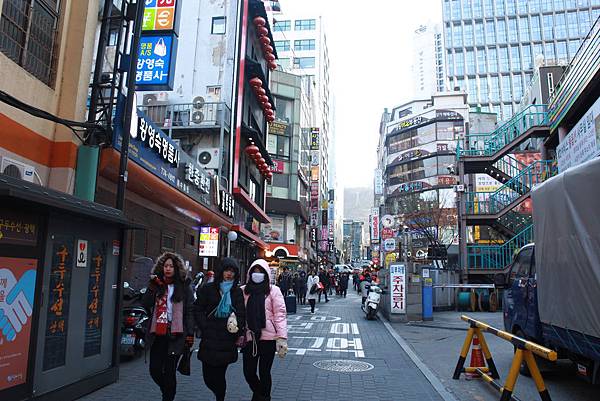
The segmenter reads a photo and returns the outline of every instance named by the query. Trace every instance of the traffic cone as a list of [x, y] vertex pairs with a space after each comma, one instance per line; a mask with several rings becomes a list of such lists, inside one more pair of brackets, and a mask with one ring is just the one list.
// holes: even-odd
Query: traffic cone
[[[473, 334], [473, 339], [471, 352], [471, 356], [470, 367], [474, 368], [475, 367], [481, 368], [486, 366], [481, 348], [477, 334]], [[478, 373], [473, 373], [467, 372], [465, 377], [472, 379], [481, 377]]]

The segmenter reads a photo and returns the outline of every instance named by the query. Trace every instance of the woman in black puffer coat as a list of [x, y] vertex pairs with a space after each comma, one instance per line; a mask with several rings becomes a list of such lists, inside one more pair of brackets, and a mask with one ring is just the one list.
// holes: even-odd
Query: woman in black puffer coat
[[[197, 298], [194, 304], [194, 314], [196, 322], [202, 333], [202, 337], [198, 353], [198, 359], [202, 361], [204, 383], [215, 395], [217, 401], [224, 401], [226, 391], [226, 372], [228, 365], [237, 361], [238, 353], [236, 342], [245, 327], [245, 307], [243, 293], [239, 287], [240, 271], [237, 262], [230, 258], [224, 258], [215, 273], [214, 282], [206, 284], [198, 289]], [[231, 333], [227, 327], [228, 314], [232, 311], [236, 314], [238, 333]]]

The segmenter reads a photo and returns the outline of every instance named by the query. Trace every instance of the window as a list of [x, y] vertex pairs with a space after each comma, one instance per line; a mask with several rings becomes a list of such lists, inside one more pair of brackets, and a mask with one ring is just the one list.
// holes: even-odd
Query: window
[[522, 42], [526, 42], [529, 41], [529, 22], [527, 17], [519, 17], [519, 32], [520, 38]]
[[531, 13], [536, 13], [540, 11], [540, 7], [539, 2], [541, 0], [527, 0], [527, 2], [529, 5], [530, 14]]
[[541, 40], [541, 36], [540, 17], [538, 16], [532, 16], [531, 19], [531, 39], [535, 41], [537, 41]]
[[294, 68], [306, 69], [311, 68], [315, 68], [315, 58], [313, 57], [298, 57], [294, 58]]
[[568, 26], [568, 31], [569, 37], [573, 38], [577, 38], [579, 35], [579, 29], [577, 19], [577, 13], [575, 12], [571, 12], [567, 14]]
[[552, 3], [553, 0], [541, 0], [541, 8], [543, 12], [548, 12], [552, 11], [553, 4]]
[[462, 33], [462, 28], [460, 24], [458, 25], [454, 25], [453, 28], [453, 46], [456, 47], [461, 47], [463, 46]]
[[456, 75], [461, 76], [459, 75], [464, 75], [464, 62], [463, 53], [461, 52], [456, 52], [455, 57], [455, 67]]
[[489, 98], [488, 83], [487, 78], [481, 78], [480, 81], [479, 89], [480, 95], [480, 99], [482, 103], [487, 103], [489, 102]]
[[475, 74], [475, 67], [474, 54], [473, 50], [470, 50], [465, 53], [466, 55], [466, 73], [471, 75]]
[[461, 16], [460, 13], [461, 9], [459, 1], [455, 0], [452, 0], [451, 8], [452, 14], [452, 19], [455, 20], [460, 20]]
[[296, 20], [295, 23], [295, 30], [315, 30], [316, 28], [316, 20], [314, 19], [310, 19], [306, 20]]
[[547, 61], [551, 60], [555, 60], [554, 44], [551, 41], [550, 43], [546, 43], [544, 47], [544, 54], [545, 58]]
[[510, 271], [510, 280], [511, 282], [516, 279], [525, 278], [529, 278], [529, 271], [533, 254], [533, 247], [529, 247], [522, 250], [515, 259], [514, 263]]
[[490, 96], [491, 102], [499, 102], [500, 98], [499, 85], [499, 79], [496, 77], [492, 77], [491, 80], [491, 87]]
[[551, 14], [549, 15], [544, 15], [543, 18], [543, 36], [544, 40], [552, 40], [553, 38], [553, 28], [554, 22], [553, 15]]
[[468, 102], [471, 103], [477, 103], [478, 101], [477, 96], [477, 92], [476, 81], [474, 78], [470, 78], [468, 84]]
[[473, 1], [472, 8], [473, 6], [473, 17], [476, 18], [481, 18], [483, 17], [482, 6], [481, 1]]
[[[505, 11], [504, 0], [496, 0], [495, 3], [495, 12], [497, 16], [501, 16], [505, 15]], [[508, 0], [511, 1], [513, 0]]]
[[510, 81], [510, 77], [508, 75], [504, 75], [501, 77], [502, 89], [502, 100], [505, 101], [511, 101], [512, 90]]
[[500, 43], [506, 43], [507, 39], [507, 33], [506, 22], [503, 20], [497, 20], [497, 42]]
[[290, 62], [291, 62], [290, 58], [280, 58], [276, 60], [277, 64], [284, 68], [290, 68], [291, 66]]
[[222, 16], [220, 17], [213, 17], [212, 19], [212, 23], [211, 34], [217, 34], [222, 35], [226, 33], [226, 17]]
[[514, 0], [507, 0], [506, 5], [506, 11], [507, 15], [515, 15], [516, 13], [516, 1]]
[[564, 41], [560, 41], [556, 43], [556, 51], [557, 59], [560, 60], [566, 60], [568, 56], [567, 55], [567, 43]]
[[291, 29], [291, 22], [290, 20], [280, 21], [276, 21], [278, 20], [274, 21], [274, 25], [273, 27], [274, 31], [290, 31]]
[[478, 46], [483, 46], [485, 43], [485, 36], [483, 28], [483, 23], [479, 22], [475, 24], [475, 45]]
[[525, 70], [533, 68], [531, 50], [531, 46], [529, 45], [523, 45], [522, 49], [523, 67]]
[[517, 10], [519, 14], [526, 14], [527, 12], [527, 0], [514, 0], [517, 4]]
[[511, 54], [511, 70], [514, 71], [520, 71], [521, 69], [520, 56], [519, 51], [519, 47], [517, 46], [511, 46], [510, 52]]
[[509, 65], [508, 48], [504, 47], [498, 49], [498, 54], [500, 71], [505, 72], [509, 71]]
[[517, 23], [516, 19], [513, 18], [508, 20], [508, 30], [509, 42], [518, 42], [518, 36]]
[[289, 188], [290, 184], [290, 176], [287, 174], [274, 174], [273, 177], [272, 186], [276, 187], [285, 188]]
[[315, 40], [313, 39], [306, 39], [302, 40], [295, 40], [294, 43], [294, 48], [296, 51], [315, 50]]
[[484, 1], [485, 9], [485, 16], [488, 17], [492, 17], [494, 16], [493, 1], [495, 0], [486, 0]]
[[590, 18], [588, 11], [579, 11], [579, 27], [580, 35], [582, 36], [586, 36], [591, 27]]
[[450, 52], [448, 52], [447, 57], [447, 63], [446, 67], [447, 73], [446, 73], [448, 77], [450, 77], [454, 75], [454, 65], [453, 61], [454, 59], [454, 55]]
[[477, 72], [481, 74], [485, 73], [487, 71], [486, 60], [486, 54], [485, 50], [482, 49], [477, 51]]
[[464, 29], [464, 44], [466, 47], [473, 46], [473, 26], [470, 24], [465, 24]]
[[498, 71], [497, 55], [497, 51], [494, 47], [488, 50], [489, 73], [497, 73]]
[[521, 99], [523, 95], [523, 84], [521, 75], [513, 75], [514, 100], [518, 102]]
[[472, 0], [462, 0], [462, 7], [463, 15], [463, 19], [470, 19], [472, 18], [471, 1]]
[[[280, 97], [276, 96], [275, 98], [276, 116], [279, 120], [287, 122], [289, 124], [293, 124], [293, 107], [294, 103], [290, 100]], [[291, 125], [288, 125], [286, 131], [286, 135], [291, 135]], [[280, 84], [280, 89], [284, 85]]]
[[290, 51], [291, 49], [289, 40], [283, 40], [279, 41], [274, 41], [276, 51], [279, 52], [286, 51]]
[[146, 256], [146, 236], [147, 230], [132, 230], [133, 241], [132, 242], [132, 256], [136, 257], [139, 256]]
[[176, 238], [175, 234], [167, 233], [163, 232], [161, 238], [161, 248], [163, 251], [167, 250], [171, 251], [175, 251], [176, 247]]
[[52, 86], [55, 79], [57, 56], [57, 36], [60, 6], [58, 0], [49, 0], [45, 1], [39, 0], [4, 0], [2, 7], [2, 13], [0, 23], [0, 51], [8, 57], [47, 85]]
[[555, 19], [555, 35], [557, 39], [566, 39], [567, 37], [567, 27], [566, 23], [565, 14], [556, 14]]
[[575, 55], [577, 52], [579, 48], [579, 41], [577, 40], [570, 40], [568, 44], [569, 57], [572, 59]]
[[487, 42], [490, 43], [494, 44], [496, 43], [495, 38], [495, 28], [493, 20], [486, 20], [485, 23], [485, 34], [488, 39]]
[[269, 152], [273, 157], [285, 159], [289, 159], [290, 153], [290, 138], [286, 136], [281, 135], [269, 134], [268, 139], [267, 148]]
[[185, 243], [186, 247], [188, 247], [195, 248], [196, 244], [196, 235], [192, 232], [187, 232], [186, 230], [185, 235]]

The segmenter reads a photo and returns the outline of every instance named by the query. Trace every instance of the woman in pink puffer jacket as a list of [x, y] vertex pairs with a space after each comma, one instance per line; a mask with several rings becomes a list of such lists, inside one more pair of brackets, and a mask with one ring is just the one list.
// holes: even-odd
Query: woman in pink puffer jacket
[[247, 284], [242, 288], [244, 295], [246, 307], [246, 319], [248, 344], [242, 349], [243, 355], [243, 365], [244, 375], [253, 393], [252, 401], [265, 401], [270, 400], [272, 382], [270, 373], [276, 351], [280, 357], [284, 357], [287, 352], [287, 315], [284, 298], [279, 288], [270, 284], [270, 269], [268, 263], [261, 258], [253, 262], [248, 272]]

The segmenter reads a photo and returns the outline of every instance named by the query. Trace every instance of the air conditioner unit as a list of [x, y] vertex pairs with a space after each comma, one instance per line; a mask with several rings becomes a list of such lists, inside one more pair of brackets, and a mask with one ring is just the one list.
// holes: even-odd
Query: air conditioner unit
[[30, 182], [34, 182], [35, 168], [33, 166], [11, 159], [7, 157], [3, 157], [1, 163], [0, 170], [2, 173], [11, 177], [21, 179]]
[[143, 97], [143, 106], [160, 106], [167, 105], [168, 103], [168, 94], [165, 92], [159, 92], [161, 93], [144, 94]]
[[198, 148], [196, 152], [196, 160], [200, 166], [206, 169], [218, 169], [219, 165], [220, 153], [220, 148]]

